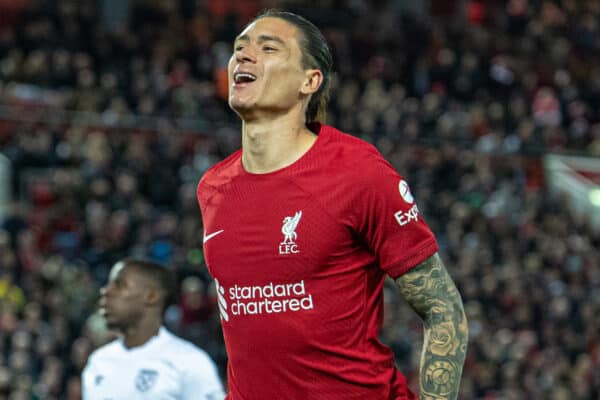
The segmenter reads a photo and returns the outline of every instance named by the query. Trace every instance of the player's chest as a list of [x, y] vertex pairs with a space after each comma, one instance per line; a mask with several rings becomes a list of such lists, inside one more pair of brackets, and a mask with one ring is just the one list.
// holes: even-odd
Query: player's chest
[[330, 259], [352, 244], [352, 238], [347, 227], [340, 223], [340, 208], [331, 203], [331, 199], [319, 199], [314, 195], [293, 187], [282, 188], [272, 187], [248, 188], [243, 196], [228, 195], [217, 198], [205, 210], [203, 223], [205, 231], [203, 240], [206, 261], [212, 273], [223, 278], [230, 274], [236, 277], [261, 275], [275, 279], [279, 277], [303, 279], [329, 263]]
[[93, 393], [97, 394], [92, 398], [106, 400], [129, 399], [133, 400], [140, 399], [173, 400], [180, 398], [181, 388], [179, 382], [177, 370], [172, 366], [160, 360], [147, 359], [142, 363], [129, 360], [125, 362], [121, 360], [108, 361], [98, 364], [95, 375], [91, 379]]

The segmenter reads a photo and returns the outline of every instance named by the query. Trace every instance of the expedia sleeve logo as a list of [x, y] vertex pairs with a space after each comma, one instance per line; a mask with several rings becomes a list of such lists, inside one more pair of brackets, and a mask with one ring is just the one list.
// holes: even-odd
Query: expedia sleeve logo
[[218, 306], [222, 320], [229, 321], [232, 316], [240, 316], [264, 314], [273, 314], [289, 312], [298, 312], [314, 309], [313, 299], [311, 294], [307, 292], [304, 280], [292, 283], [276, 284], [272, 282], [261, 286], [240, 286], [236, 284], [232, 287], [226, 289], [215, 280], [218, 296]]

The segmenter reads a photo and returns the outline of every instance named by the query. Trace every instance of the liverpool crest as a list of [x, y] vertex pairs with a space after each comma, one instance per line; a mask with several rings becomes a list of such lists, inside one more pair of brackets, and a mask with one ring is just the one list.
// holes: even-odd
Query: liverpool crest
[[300, 252], [296, 243], [297, 236], [296, 229], [299, 223], [302, 216], [302, 210], [297, 211], [293, 217], [287, 215], [283, 220], [283, 224], [281, 230], [284, 236], [283, 241], [279, 245], [279, 254], [295, 254]]

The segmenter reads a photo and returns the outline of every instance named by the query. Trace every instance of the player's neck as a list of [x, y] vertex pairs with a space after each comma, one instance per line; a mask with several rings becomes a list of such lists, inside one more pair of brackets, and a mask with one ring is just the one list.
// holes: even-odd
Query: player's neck
[[245, 170], [252, 173], [265, 173], [272, 172], [285, 167], [295, 162], [307, 152], [316, 140], [316, 135], [305, 126], [303, 119], [293, 118], [284, 116], [265, 120], [244, 121], [242, 129], [242, 160]]
[[143, 320], [135, 326], [131, 326], [126, 329], [123, 333], [123, 339], [125, 347], [129, 349], [132, 348], [144, 345], [146, 343], [153, 337], [157, 335], [161, 326], [161, 320], [156, 320], [148, 321]]

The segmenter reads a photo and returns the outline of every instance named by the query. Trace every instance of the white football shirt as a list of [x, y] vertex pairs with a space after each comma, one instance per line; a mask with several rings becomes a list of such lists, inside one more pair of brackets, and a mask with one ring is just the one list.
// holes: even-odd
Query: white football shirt
[[83, 400], [192, 400], [220, 400], [225, 397], [215, 363], [206, 352], [189, 342], [178, 337], [161, 327], [157, 335], [141, 346], [129, 349], [125, 347], [122, 339], [115, 340], [99, 348], [91, 354], [82, 374], [82, 382]]

